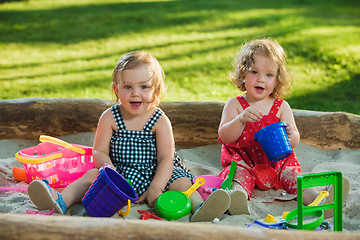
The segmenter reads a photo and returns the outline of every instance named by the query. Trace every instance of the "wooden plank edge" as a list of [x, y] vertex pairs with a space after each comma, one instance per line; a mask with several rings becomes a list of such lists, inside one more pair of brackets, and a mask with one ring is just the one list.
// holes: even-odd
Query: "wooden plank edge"
[[306, 231], [259, 229], [251, 229], [232, 226], [227, 226], [211, 224], [164, 222], [157, 221], [125, 220], [118, 218], [99, 218], [68, 216], [43, 216], [19, 214], [0, 214], [0, 239], [15, 240], [49, 239], [54, 240], [70, 239], [75, 240], [100, 239], [104, 240], [123, 239], [131, 239], [135, 240], [140, 239], [202, 239], [206, 240], [219, 239], [225, 239], [229, 240], [234, 239], [254, 240], [273, 239], [284, 240], [293, 239], [302, 240], [319, 239], [336, 240], [340, 239], [344, 240], [351, 239], [353, 240], [360, 239], [360, 233], [320, 232], [310, 231]]

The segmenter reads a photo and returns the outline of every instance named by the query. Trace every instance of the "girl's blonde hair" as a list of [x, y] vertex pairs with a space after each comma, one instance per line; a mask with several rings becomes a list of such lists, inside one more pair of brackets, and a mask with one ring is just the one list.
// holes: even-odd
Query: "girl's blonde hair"
[[230, 78], [235, 85], [242, 91], [246, 91], [245, 84], [245, 80], [246, 76], [253, 66], [254, 60], [253, 56], [258, 55], [268, 57], [278, 66], [278, 70], [276, 78], [276, 84], [273, 92], [269, 95], [275, 98], [281, 98], [285, 93], [289, 91], [290, 86], [292, 82], [292, 78], [291, 74], [287, 71], [286, 66], [286, 54], [283, 49], [278, 42], [268, 39], [257, 39], [245, 44], [235, 58], [232, 63], [235, 68], [233, 72], [230, 74]]
[[[113, 84], [118, 84], [117, 80], [121, 75], [124, 70], [134, 69], [143, 65], [146, 65], [150, 71], [154, 74], [152, 75], [151, 80], [153, 80], [154, 94], [152, 101], [152, 105], [158, 106], [161, 100], [164, 96], [166, 92], [166, 88], [164, 83], [165, 75], [163, 70], [156, 58], [146, 52], [142, 51], [134, 51], [126, 54], [121, 57], [118, 61], [113, 71]], [[119, 101], [119, 97], [115, 94], [117, 103]]]

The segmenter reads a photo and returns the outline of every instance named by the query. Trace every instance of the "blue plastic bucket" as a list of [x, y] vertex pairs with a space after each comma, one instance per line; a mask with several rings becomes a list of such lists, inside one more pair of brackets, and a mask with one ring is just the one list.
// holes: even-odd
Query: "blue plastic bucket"
[[99, 169], [99, 174], [82, 199], [82, 203], [84, 207], [89, 213], [92, 217], [110, 217], [118, 211], [128, 204], [128, 199], [133, 203], [138, 199], [136, 194], [134, 190], [131, 186], [121, 175], [111, 168], [105, 166]]
[[283, 122], [278, 122], [267, 126], [259, 130], [254, 136], [255, 141], [259, 142], [267, 156], [270, 161], [275, 162], [279, 161], [289, 156], [293, 151], [290, 144], [285, 128], [286, 124]]

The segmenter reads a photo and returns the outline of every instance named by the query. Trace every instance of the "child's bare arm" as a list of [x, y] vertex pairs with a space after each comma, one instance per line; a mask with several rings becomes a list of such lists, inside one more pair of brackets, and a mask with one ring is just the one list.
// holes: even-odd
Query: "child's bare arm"
[[284, 122], [287, 126], [286, 129], [289, 139], [292, 148], [295, 148], [298, 144], [300, 140], [300, 135], [296, 125], [292, 110], [291, 109], [289, 105], [286, 101], [283, 101], [282, 105], [281, 105], [279, 113], [280, 113], [280, 121]]
[[108, 165], [113, 168], [114, 168], [109, 156], [109, 150], [110, 142], [112, 135], [114, 125], [116, 125], [115, 121], [112, 115], [110, 108], [103, 113], [98, 122], [98, 124], [95, 136], [93, 148], [93, 154], [95, 165], [98, 169], [104, 165]]
[[241, 106], [238, 102], [236, 98], [232, 98], [225, 104], [219, 128], [218, 133], [223, 143], [231, 143], [237, 140], [240, 136], [245, 126], [249, 122], [255, 122], [261, 119], [263, 115], [261, 111], [255, 107], [251, 106], [243, 110]]

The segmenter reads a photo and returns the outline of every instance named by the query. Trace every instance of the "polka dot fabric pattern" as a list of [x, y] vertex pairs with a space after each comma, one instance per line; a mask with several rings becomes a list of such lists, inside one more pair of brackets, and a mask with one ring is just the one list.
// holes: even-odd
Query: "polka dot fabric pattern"
[[[115, 105], [111, 109], [118, 129], [114, 131], [110, 143], [110, 158], [118, 173], [122, 175], [126, 179], [130, 180], [132, 183], [135, 191], [139, 197], [147, 190], [155, 174], [157, 165], [157, 154], [155, 133], [151, 131], [154, 126], [163, 113], [163, 111], [158, 108], [145, 125], [141, 131], [127, 130], [120, 111], [119, 105]], [[165, 189], [166, 190], [173, 181], [181, 177], [187, 177], [191, 180], [194, 178], [188, 170], [180, 158], [179, 158], [175, 152], [174, 161], [174, 171]]]
[[[260, 144], [254, 140], [254, 136], [256, 132], [264, 127], [281, 120], [276, 115], [278, 112], [283, 101], [282, 99], [275, 99], [268, 115], [264, 115], [261, 120], [254, 123], [247, 123], [243, 131], [240, 136], [235, 142], [228, 144], [223, 143], [221, 153], [221, 164], [224, 169], [219, 175], [219, 177], [226, 178], [230, 165], [233, 160], [237, 162], [239, 166], [246, 170], [246, 175], [243, 170], [234, 176], [239, 176], [239, 179], [234, 179], [238, 182], [247, 190], [249, 197], [251, 196], [255, 183], [252, 170], [256, 164], [264, 164], [272, 167], [278, 174], [279, 177], [283, 170], [288, 167], [298, 166], [301, 167], [294, 152], [288, 157], [278, 162], [270, 162]], [[292, 193], [294, 192], [293, 180], [285, 179], [281, 181], [282, 186], [287, 192]], [[239, 96], [237, 99], [244, 110], [250, 106], [243, 96]], [[218, 139], [221, 143], [221, 138]]]

